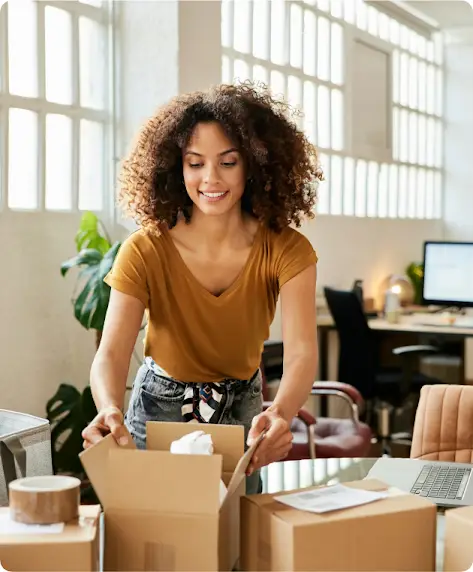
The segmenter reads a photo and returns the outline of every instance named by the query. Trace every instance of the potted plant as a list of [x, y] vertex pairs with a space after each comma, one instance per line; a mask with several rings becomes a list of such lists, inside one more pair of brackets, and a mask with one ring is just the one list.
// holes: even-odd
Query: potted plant
[[61, 273], [64, 278], [73, 267], [79, 269], [76, 285], [72, 300], [75, 317], [84, 328], [96, 330], [96, 348], [99, 346], [110, 296], [110, 288], [103, 280], [111, 269], [117, 253], [122, 243], [117, 241], [112, 244], [105, 229], [94, 213], [86, 212], [82, 217], [79, 229], [75, 238], [77, 254], [63, 263], [61, 267]]
[[82, 480], [82, 489], [81, 493], [82, 501], [95, 499], [93, 492], [79, 458], [79, 454], [83, 447], [82, 431], [95, 416], [97, 412], [89, 385], [81, 392], [72, 385], [62, 383], [56, 393], [47, 403], [46, 407], [47, 417], [51, 425], [52, 460], [55, 473], [72, 475]]
[[421, 263], [412, 262], [407, 266], [406, 271], [407, 276], [411, 282], [414, 289], [414, 304], [418, 305], [422, 305], [422, 286], [424, 273], [423, 266]]
[[[112, 244], [107, 232], [94, 213], [84, 212], [75, 239], [77, 253], [61, 265], [61, 274], [64, 278], [73, 267], [79, 270], [72, 300], [75, 317], [84, 328], [96, 331], [96, 349], [99, 346], [110, 296], [110, 287], [104, 282], [104, 278], [111, 269], [121, 243], [117, 241]], [[82, 499], [93, 498], [93, 491], [87, 481], [78, 455], [83, 447], [82, 431], [97, 413], [90, 387], [86, 386], [82, 393], [74, 385], [62, 383], [46, 405], [47, 417], [51, 425], [52, 458], [55, 473], [72, 474], [81, 479], [84, 484]]]

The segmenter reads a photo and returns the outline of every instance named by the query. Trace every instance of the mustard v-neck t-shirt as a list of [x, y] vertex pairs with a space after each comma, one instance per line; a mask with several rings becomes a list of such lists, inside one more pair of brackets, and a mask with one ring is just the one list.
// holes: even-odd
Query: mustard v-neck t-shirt
[[158, 236], [139, 230], [130, 235], [123, 243], [117, 255], [111, 271], [104, 280], [110, 287], [139, 299], [146, 307], [148, 318], [144, 352], [175, 379], [185, 382], [217, 382], [227, 379], [249, 379], [259, 367], [264, 343], [269, 337], [270, 326], [274, 318], [279, 291], [285, 283], [317, 260], [316, 254], [308, 239], [295, 229], [287, 228], [278, 234], [261, 225], [258, 229], [247, 262], [233, 284], [219, 296], [213, 295], [200, 284], [184, 262], [169, 233], [165, 231]]

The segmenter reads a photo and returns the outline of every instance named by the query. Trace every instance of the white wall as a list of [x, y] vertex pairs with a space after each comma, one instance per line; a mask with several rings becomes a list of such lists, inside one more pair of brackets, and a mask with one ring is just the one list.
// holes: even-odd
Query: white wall
[[74, 237], [79, 221], [79, 214], [0, 213], [1, 274], [0, 279], [0, 408], [16, 410], [44, 416], [46, 402], [55, 392], [60, 382], [71, 383], [83, 388], [88, 382], [88, 373], [94, 350], [95, 339], [94, 334], [83, 329], [74, 318], [70, 301], [76, 272], [72, 271], [70, 277], [62, 278], [60, 274], [60, 264], [75, 253]]
[[[355, 279], [363, 279], [365, 296], [379, 299], [381, 282], [391, 274], [402, 274], [406, 266], [413, 261], [421, 261], [423, 241], [430, 238], [435, 239], [441, 237], [442, 227], [441, 221], [418, 221], [366, 218], [319, 216], [305, 224], [301, 229], [316, 249], [319, 258], [318, 267], [318, 290], [321, 291], [325, 285], [349, 289]], [[280, 338], [281, 334], [279, 312], [271, 328], [272, 337]]]

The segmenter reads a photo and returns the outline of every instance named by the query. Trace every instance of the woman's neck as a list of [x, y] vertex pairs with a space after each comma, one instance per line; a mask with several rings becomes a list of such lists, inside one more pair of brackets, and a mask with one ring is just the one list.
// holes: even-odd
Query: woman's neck
[[239, 208], [223, 215], [217, 216], [211, 216], [205, 215], [197, 209], [194, 208], [188, 228], [192, 233], [199, 237], [203, 244], [213, 245], [214, 249], [216, 245], [228, 245], [239, 244], [248, 232], [248, 223], [243, 213]]

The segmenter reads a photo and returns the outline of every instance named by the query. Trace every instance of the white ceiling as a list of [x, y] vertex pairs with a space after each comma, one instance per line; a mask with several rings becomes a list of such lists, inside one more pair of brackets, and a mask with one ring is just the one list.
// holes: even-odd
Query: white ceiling
[[473, 26], [473, 7], [465, 0], [405, 0], [404, 3], [418, 11], [423, 12], [427, 17], [436, 21], [440, 28], [451, 28], [461, 26]]

